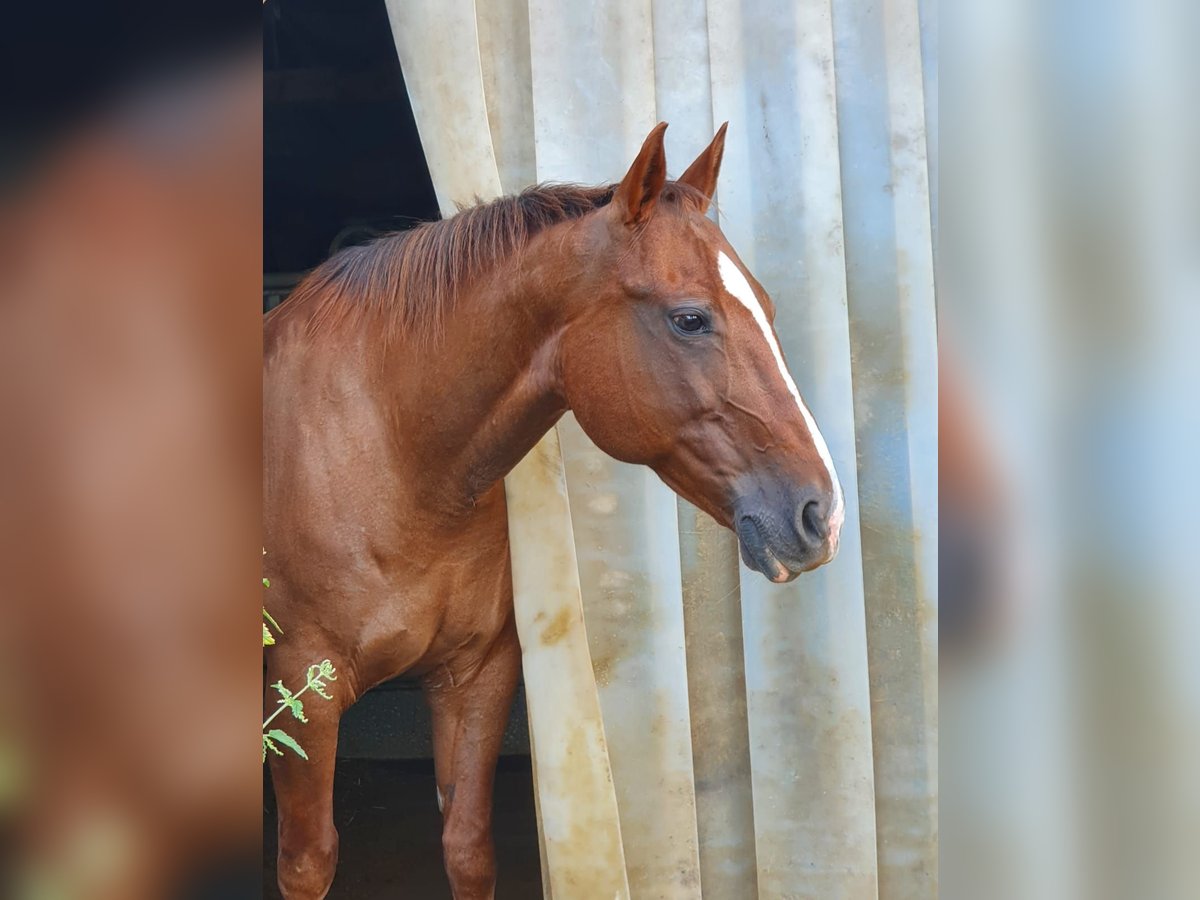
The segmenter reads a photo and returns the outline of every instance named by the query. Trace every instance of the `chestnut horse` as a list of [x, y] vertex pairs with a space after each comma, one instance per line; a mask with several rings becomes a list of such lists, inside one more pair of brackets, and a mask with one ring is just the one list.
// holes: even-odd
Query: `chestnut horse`
[[285, 897], [322, 898], [334, 876], [338, 842], [331, 811], [339, 716], [369, 688], [405, 672], [419, 676], [432, 711], [438, 800], [442, 808], [444, 863], [455, 899], [492, 897], [496, 870], [490, 824], [494, 772], [522, 661], [514, 621], [503, 478], [568, 409], [596, 445], [619, 460], [650, 466], [673, 490], [737, 533], [746, 564], [779, 583], [831, 560], [837, 549], [845, 505], [827, 448], [788, 371], [772, 326], [775, 307], [706, 212], [716, 187], [726, 127], [677, 182], [667, 182], [662, 123], [651, 132], [621, 183], [605, 187], [541, 186], [339, 254], [316, 269], [266, 321], [264, 359], [264, 530], [271, 605], [286, 634], [267, 654], [268, 681], [295, 682], [310, 662], [329, 657], [339, 670], [333, 702], [310, 702], [301, 737], [310, 759], [271, 758], [279, 815], [278, 880]]

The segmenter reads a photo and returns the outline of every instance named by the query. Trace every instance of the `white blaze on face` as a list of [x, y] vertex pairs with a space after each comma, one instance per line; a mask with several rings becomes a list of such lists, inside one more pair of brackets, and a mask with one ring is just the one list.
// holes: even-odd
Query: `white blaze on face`
[[814, 445], [829, 474], [834, 494], [834, 499], [829, 522], [831, 544], [836, 545], [844, 517], [844, 500], [842, 490], [826, 443], [811, 414], [803, 401], [783, 358], [782, 352], [769, 323], [764, 310], [745, 276], [737, 264], [722, 250], [718, 257], [718, 267], [725, 289], [749, 311], [760, 330], [772, 353], [785, 386], [795, 401], [808, 429]]

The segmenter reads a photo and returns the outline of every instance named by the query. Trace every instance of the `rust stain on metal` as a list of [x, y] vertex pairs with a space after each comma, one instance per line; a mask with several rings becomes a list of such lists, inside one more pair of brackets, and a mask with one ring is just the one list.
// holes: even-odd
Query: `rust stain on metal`
[[551, 622], [540, 634], [541, 643], [548, 646], [555, 644], [562, 640], [569, 632], [573, 623], [572, 609], [568, 606], [563, 606], [555, 615]]

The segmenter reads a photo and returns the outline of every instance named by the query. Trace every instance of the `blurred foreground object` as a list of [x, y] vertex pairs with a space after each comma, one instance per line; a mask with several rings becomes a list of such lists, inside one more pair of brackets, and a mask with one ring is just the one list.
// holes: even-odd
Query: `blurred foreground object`
[[1195, 397], [1200, 380], [1200, 206], [1196, 37], [1200, 7], [1178, 0], [1093, 4], [990, 0], [950, 16], [943, 46], [946, 153], [942, 158], [940, 329], [977, 388], [971, 396], [1005, 474], [1004, 490], [1015, 546], [1007, 577], [1020, 612], [1007, 620], [1003, 643], [962, 657], [940, 679], [944, 895], [988, 898], [1192, 898], [1200, 891], [1200, 775], [1200, 673], [1195, 646], [1200, 630], [1195, 541], [1200, 531], [1200, 404]]
[[[261, 652], [255, 632], [261, 598], [259, 514], [261, 199], [261, 58], [256, 48], [227, 53], [134, 85], [102, 113], [70, 127], [58, 122], [36, 158], [21, 156], [23, 171], [6, 170], [0, 208], [0, 611], [0, 813], [16, 843], [4, 849], [5, 897], [133, 898], [163, 896], [206, 876], [209, 862], [232, 853], [256, 854], [261, 814], [261, 760], [251, 735], [260, 713]], [[19, 136], [5, 134], [5, 147], [22, 146]]]
[[1001, 475], [985, 427], [986, 414], [963, 381], [961, 365], [942, 350], [939, 361], [939, 586], [941, 597], [939, 624], [939, 645], [949, 664], [965, 655], [976, 655], [999, 640], [1003, 622], [1011, 613], [1014, 599], [1006, 589], [1005, 572], [1010, 565], [1008, 531], [1011, 527]]

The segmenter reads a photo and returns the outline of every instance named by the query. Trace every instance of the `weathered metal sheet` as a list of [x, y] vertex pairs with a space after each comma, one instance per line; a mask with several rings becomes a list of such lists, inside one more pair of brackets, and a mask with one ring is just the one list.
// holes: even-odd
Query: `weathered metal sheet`
[[[606, 730], [633, 896], [696, 896], [701, 875], [709, 897], [926, 897], [936, 893], [936, 372], [930, 170], [936, 170], [936, 6], [929, 0], [865, 6], [847, 1], [622, 0], [608, 4], [504, 0], [489, 5], [390, 3], [419, 18], [420, 47], [400, 48], [431, 68], [417, 114], [441, 200], [491, 195], [470, 185], [472, 171], [491, 169], [507, 191], [533, 180], [609, 181], [618, 176], [655, 120], [669, 120], [668, 160], [677, 174], [726, 118], [732, 122], [718, 200], [725, 232], [777, 302], [779, 333], [795, 377], [827, 439], [846, 492], [847, 516], [838, 560], [786, 587], [771, 586], [754, 573], [735, 574], [735, 545], [730, 535], [670, 495], [651, 473], [616, 463], [595, 450], [570, 417], [561, 426], [588, 629], [573, 625], [576, 668], [585, 639], [595, 660], [604, 721], [589, 754], [599, 755]], [[546, 814], [546, 759], [563, 748], [561, 722], [545, 751], [533, 727], [542, 818]], [[443, 102], [464, 72], [485, 88], [462, 106]], [[544, 852], [549, 884], [569, 858]], [[459, 151], [463, 116], [477, 121], [471, 144]], [[476, 61], [458, 59], [478, 33]], [[479, 120], [490, 121], [490, 150], [483, 148]]]
[[936, 321], [920, 24], [916, 0], [903, 0], [875, 7], [834, 0], [847, 274], [852, 345], [871, 688], [880, 896], [889, 900], [926, 900], [937, 896], [937, 372]]
[[938, 246], [939, 168], [939, 113], [940, 109], [938, 80], [939, 64], [938, 0], [918, 0], [918, 8], [922, 72], [929, 199], [931, 224], [930, 236], [936, 274]]
[[388, 0], [386, 4], [401, 65], [406, 75], [406, 85], [442, 215], [452, 215], [460, 205], [471, 205], [476, 199], [500, 196], [501, 186], [484, 97], [474, 1], [470, 0], [450, 0], [437, 4]]
[[[676, 499], [650, 470], [621, 464], [596, 449], [570, 415], [560, 424], [591, 649], [597, 677], [621, 819], [631, 891], [635, 897], [698, 898], [700, 883]], [[530, 43], [538, 48], [531, 64], [538, 180], [601, 182], [619, 179], [656, 121], [651, 4], [646, 0], [580, 5], [530, 0]]]
[[502, 188], [505, 194], [515, 193], [536, 182], [536, 163], [534, 142], [528, 5], [526, 0], [488, 0], [476, 6], [481, 67], [488, 118]]
[[705, 0], [652, 0], [654, 86], [657, 120], [669, 122], [670, 127], [664, 136], [670, 176], [678, 176], [711, 140], [715, 132], [713, 117], [708, 45], [707, 6]]
[[603, 722], [590, 665], [566, 486], [556, 432], [552, 430], [510, 474], [507, 484], [514, 585], [535, 586], [542, 592], [538, 599], [522, 596], [516, 610], [529, 703], [532, 744], [536, 755], [538, 817], [550, 897], [604, 900], [630, 897], [616, 800], [608, 759]]
[[757, 896], [757, 874], [754, 845], [754, 824], [741, 619], [738, 548], [730, 532], [690, 504], [679, 503], [680, 548], [683, 576], [684, 615], [687, 638], [687, 660], [701, 877], [704, 900], [744, 900]]
[[759, 890], [762, 897], [873, 898], [876, 894], [875, 843], [870, 715], [857, 497], [849, 337], [846, 304], [833, 45], [828, 1], [762, 2], [751, 5], [711, 0], [708, 7], [714, 119], [731, 121], [720, 194], [722, 227], [749, 267], [772, 294], [778, 309], [776, 325], [791, 369], [826, 438], [846, 494], [847, 513], [838, 557], [829, 565], [786, 586], [774, 586], [747, 570], [741, 584]]

